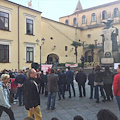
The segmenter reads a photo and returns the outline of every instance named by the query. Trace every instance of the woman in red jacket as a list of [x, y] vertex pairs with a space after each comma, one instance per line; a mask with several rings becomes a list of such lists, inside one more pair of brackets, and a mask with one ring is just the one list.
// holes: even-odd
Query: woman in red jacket
[[118, 65], [117, 72], [119, 73], [114, 76], [113, 87], [113, 91], [117, 101], [119, 109], [120, 111], [120, 65]]

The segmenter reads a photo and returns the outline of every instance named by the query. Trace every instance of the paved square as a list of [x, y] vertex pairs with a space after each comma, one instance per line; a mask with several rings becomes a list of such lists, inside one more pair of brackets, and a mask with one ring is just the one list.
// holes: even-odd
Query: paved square
[[[51, 120], [52, 117], [56, 117], [60, 120], [73, 120], [73, 117], [77, 115], [81, 115], [84, 119], [85, 120], [97, 120], [96, 115], [100, 109], [104, 109], [103, 108], [111, 110], [116, 115], [119, 117], [119, 120], [120, 120], [120, 114], [119, 113], [117, 104], [115, 99], [115, 97], [113, 101], [103, 103], [103, 102], [98, 103], [100, 104], [95, 103], [95, 99], [89, 99], [89, 87], [86, 82], [86, 97], [79, 98], [79, 95], [77, 83], [75, 81], [76, 97], [68, 98], [68, 92], [66, 92], [65, 97], [66, 95], [66, 99], [59, 101], [57, 96], [56, 105], [56, 110], [50, 111], [52, 110], [46, 110], [47, 98], [42, 95], [41, 96], [41, 104], [40, 106], [43, 117], [43, 119], [41, 120]], [[19, 107], [18, 105], [13, 105], [12, 108], [13, 109], [16, 120], [24, 120], [25, 117], [27, 117], [27, 112], [24, 107], [24, 106]], [[3, 113], [1, 118], [0, 120], [9, 120], [8, 115], [7, 117], [6, 113]], [[102, 98], [99, 99], [102, 100]]]

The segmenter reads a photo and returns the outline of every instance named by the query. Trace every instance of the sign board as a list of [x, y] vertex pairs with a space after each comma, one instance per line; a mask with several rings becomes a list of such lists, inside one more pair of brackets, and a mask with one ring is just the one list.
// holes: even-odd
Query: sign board
[[117, 68], [120, 63], [114, 63], [114, 69], [118, 69]]
[[44, 73], [45, 75], [48, 70], [49, 67], [51, 70], [52, 66], [51, 64], [43, 64], [45, 65], [41, 65], [41, 69]]
[[104, 64], [113, 64], [114, 63], [114, 59], [112, 58], [101, 58], [101, 63]]
[[72, 64], [74, 65], [69, 64], [65, 64], [66, 67], [70, 66], [71, 67], [78, 67], [78, 64]]

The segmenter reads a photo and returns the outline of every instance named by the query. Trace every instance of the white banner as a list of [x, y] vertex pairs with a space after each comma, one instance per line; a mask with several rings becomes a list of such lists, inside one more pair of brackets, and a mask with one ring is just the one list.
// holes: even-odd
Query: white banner
[[41, 69], [44, 73], [45, 75], [48, 70], [49, 67], [51, 70], [52, 66], [51, 64], [43, 64], [45, 65], [41, 65]]
[[78, 64], [77, 63], [72, 65], [70, 64], [65, 64], [66, 67], [70, 66], [71, 67], [78, 67]]
[[114, 69], [118, 69], [117, 68], [120, 63], [114, 63]]

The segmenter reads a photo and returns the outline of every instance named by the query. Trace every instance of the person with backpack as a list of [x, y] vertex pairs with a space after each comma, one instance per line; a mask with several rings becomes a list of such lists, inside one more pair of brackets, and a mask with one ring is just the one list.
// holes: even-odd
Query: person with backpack
[[97, 65], [95, 71], [95, 79], [94, 83], [95, 89], [95, 93], [96, 103], [99, 103], [99, 87], [100, 89], [101, 94], [104, 99], [101, 101], [105, 102], [106, 100], [105, 94], [103, 88], [103, 73], [100, 71], [101, 69], [99, 65]]

